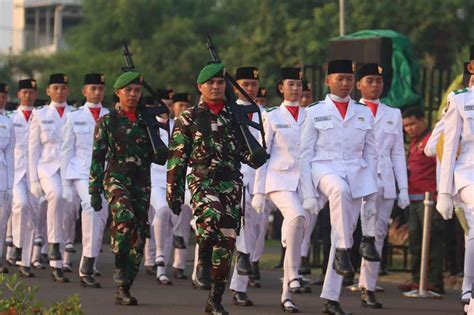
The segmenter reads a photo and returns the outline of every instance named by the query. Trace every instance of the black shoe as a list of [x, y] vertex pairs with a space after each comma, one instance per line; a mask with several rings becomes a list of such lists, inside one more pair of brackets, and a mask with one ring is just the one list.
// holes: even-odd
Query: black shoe
[[[298, 307], [294, 304], [292, 300], [288, 299], [286, 299], [281, 303], [281, 307], [284, 312], [295, 313], [299, 313], [299, 311]], [[290, 303], [287, 303], [288, 302]], [[286, 303], [288, 304], [285, 304]]]
[[379, 254], [376, 249], [375, 244], [375, 237], [372, 237], [362, 236], [361, 243], [360, 242], [359, 252], [360, 254], [365, 260], [373, 262], [377, 262], [381, 261], [380, 255]]
[[302, 275], [309, 275], [311, 274], [311, 270], [309, 261], [309, 257], [301, 257], [301, 262], [300, 267], [298, 271], [299, 274]]
[[219, 315], [228, 315], [229, 313], [230, 312], [226, 311], [222, 305], [222, 296], [225, 290], [225, 283], [221, 282], [216, 282], [212, 283], [208, 298], [207, 303], [205, 310], [206, 314]]
[[147, 275], [149, 275], [156, 276], [156, 272], [157, 266], [145, 266], [145, 271]]
[[63, 263], [63, 266], [62, 270], [67, 273], [72, 273], [73, 269], [72, 271], [72, 265], [71, 263], [67, 264], [69, 263], [65, 263], [64, 265]]
[[350, 249], [343, 249], [337, 248], [336, 250], [332, 268], [336, 271], [336, 273], [342, 276], [350, 275], [354, 274], [354, 269], [351, 262], [350, 257]]
[[259, 266], [259, 261], [256, 261], [251, 263], [252, 267], [252, 271], [253, 277], [251, 277], [255, 280], [261, 280], [261, 276]]
[[309, 286], [305, 284], [303, 284], [301, 288], [303, 293], [312, 293], [312, 288]]
[[251, 301], [246, 293], [247, 292], [241, 292], [233, 291], [233, 301], [235, 305], [242, 306], [253, 306], [253, 301]]
[[49, 263], [49, 259], [47, 254], [40, 254], [40, 263], [44, 264], [48, 264]]
[[33, 268], [39, 270], [43, 270], [47, 268], [39, 261], [33, 261], [32, 264]]
[[51, 261], [55, 261], [62, 260], [62, 257], [60, 251], [60, 244], [58, 243], [49, 243], [48, 246], [48, 259]]
[[27, 278], [31, 278], [35, 277], [35, 275], [34, 273], [30, 271], [30, 267], [19, 266], [18, 272], [20, 277]]
[[362, 288], [361, 291], [361, 298], [362, 306], [368, 308], [380, 309], [383, 308], [383, 305], [379, 302], [376, 300], [375, 294], [373, 291], [369, 291], [364, 288]]
[[117, 286], [129, 286], [130, 284], [130, 283], [126, 269], [119, 268], [121, 269], [115, 269], [115, 271], [113, 277], [114, 284]]
[[182, 269], [177, 268], [173, 268], [173, 277], [177, 279], [185, 280], [189, 278], [184, 274], [184, 270]]
[[102, 276], [101, 272], [97, 269], [94, 269], [94, 277], [101, 277]]
[[342, 285], [345, 287], [351, 286], [354, 285], [354, 274], [349, 274], [351, 275], [347, 275], [343, 277], [343, 281]]
[[256, 279], [250, 278], [248, 284], [251, 287], [256, 288], [260, 288], [262, 287], [260, 282], [261, 281]]
[[118, 286], [117, 288], [115, 302], [116, 304], [128, 306], [134, 306], [138, 305], [137, 299], [131, 296], [129, 291], [129, 287], [127, 286]]
[[159, 267], [165, 267], [165, 264], [164, 257], [165, 256], [161, 255], [157, 257], [161, 258], [155, 261], [155, 265]]
[[279, 261], [273, 268], [275, 269], [279, 269], [283, 268], [283, 264], [286, 251], [286, 248], [282, 247], [281, 250], [281, 256]]
[[185, 249], [187, 248], [183, 237], [179, 236], [173, 235], [173, 246], [177, 249]]
[[16, 261], [21, 261], [22, 253], [22, 248], [20, 248], [13, 246], [14, 248], [12, 259], [13, 261], [18, 262]]
[[67, 243], [65, 246], [65, 252], [72, 253], [76, 253], [76, 251], [74, 247], [73, 243]]
[[352, 315], [352, 313], [346, 313], [341, 307], [339, 303], [340, 302], [324, 299], [323, 298], [324, 302], [322, 311], [324, 314], [339, 315]]
[[54, 282], [66, 283], [69, 282], [69, 279], [65, 276], [63, 271], [61, 268], [57, 268], [51, 267], [51, 275], [53, 279]]
[[4, 267], [1, 267], [0, 265], [0, 274], [8, 274], [9, 272], [8, 268]]
[[173, 285], [172, 281], [164, 274], [162, 274], [157, 276], [157, 282], [161, 285]]
[[295, 287], [290, 287], [291, 283], [295, 282], [299, 282], [297, 283], [300, 284], [299, 278], [297, 278], [290, 280], [288, 283], [288, 291], [295, 294], [299, 294], [303, 293], [301, 286]]
[[100, 283], [96, 281], [94, 277], [89, 275], [85, 275], [87, 276], [81, 276], [80, 278], [80, 282], [81, 286], [85, 287], [96, 288], [101, 288], [101, 284]]

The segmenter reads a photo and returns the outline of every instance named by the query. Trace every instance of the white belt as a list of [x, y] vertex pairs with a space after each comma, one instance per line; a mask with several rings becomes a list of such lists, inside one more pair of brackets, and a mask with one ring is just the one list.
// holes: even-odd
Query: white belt
[[348, 152], [344, 151], [342, 152], [337, 152], [339, 153], [333, 152], [322, 152], [318, 153], [314, 156], [313, 160], [349, 160], [358, 159], [362, 158], [363, 155], [361, 151], [357, 152]]

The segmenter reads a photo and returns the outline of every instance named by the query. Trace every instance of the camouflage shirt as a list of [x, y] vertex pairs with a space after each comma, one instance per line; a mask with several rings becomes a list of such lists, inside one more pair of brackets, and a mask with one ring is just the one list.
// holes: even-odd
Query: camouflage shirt
[[175, 209], [180, 207], [184, 202], [185, 183], [187, 167], [191, 167], [191, 171], [187, 178], [191, 191], [205, 181], [210, 184], [214, 181], [240, 179], [242, 175], [240, 171], [241, 162], [251, 165], [250, 153], [232, 121], [230, 114], [225, 106], [217, 115], [211, 112], [205, 103], [199, 103], [198, 105], [183, 111], [176, 120], [169, 146], [167, 182], [167, 200], [170, 207]]
[[[91, 194], [95, 192], [102, 192], [112, 181], [129, 182], [137, 186], [150, 186], [150, 165], [153, 161], [154, 157], [152, 146], [148, 137], [144, 121], [140, 111], [137, 110], [137, 119], [135, 123], [131, 122], [118, 104], [116, 108], [116, 120], [111, 119], [112, 113], [104, 115], [97, 123], [94, 135], [94, 141], [91, 168], [89, 178], [89, 191]], [[106, 161], [107, 163], [106, 169], [104, 169]]]

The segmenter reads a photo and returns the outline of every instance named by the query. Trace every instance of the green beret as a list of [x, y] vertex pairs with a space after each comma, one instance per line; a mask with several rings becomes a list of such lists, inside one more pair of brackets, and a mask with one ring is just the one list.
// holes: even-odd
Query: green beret
[[196, 83], [201, 84], [215, 77], [224, 77], [224, 68], [225, 68], [224, 64], [220, 63], [214, 63], [206, 66], [201, 70], [198, 76]]
[[117, 78], [113, 86], [114, 89], [120, 89], [132, 83], [142, 84], [143, 79], [141, 74], [137, 72], [130, 71], [122, 74]]

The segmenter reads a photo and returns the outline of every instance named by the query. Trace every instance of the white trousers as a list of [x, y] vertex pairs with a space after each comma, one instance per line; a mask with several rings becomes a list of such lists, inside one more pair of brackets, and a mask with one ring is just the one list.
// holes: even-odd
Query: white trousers
[[460, 190], [459, 194], [460, 198], [465, 205], [464, 212], [469, 229], [468, 233], [465, 237], [464, 280], [463, 278], [462, 291], [464, 292], [472, 289], [472, 285], [474, 282], [474, 184], [466, 187]]
[[[177, 219], [174, 225], [173, 231], [173, 235], [182, 237], [187, 248], [189, 244], [190, 232], [191, 232], [190, 223], [193, 216], [192, 213], [192, 209], [189, 205], [183, 204], [181, 207], [181, 213], [177, 217]], [[177, 249], [177, 247], [174, 251], [174, 256], [173, 267], [177, 269], [185, 269], [186, 262], [187, 256], [187, 249]]]
[[[382, 186], [379, 186], [376, 198], [376, 207], [377, 211], [375, 216], [370, 220], [366, 220], [362, 214], [361, 217], [362, 234], [368, 236], [375, 236], [375, 246], [377, 251], [381, 256], [384, 243], [384, 240], [387, 234], [388, 229], [388, 225], [391, 215], [394, 203], [394, 199], [383, 199], [384, 192]], [[370, 262], [362, 258], [361, 262], [359, 282], [359, 287], [364, 288], [370, 291], [375, 291], [378, 274], [380, 267], [380, 262]], [[364, 232], [368, 230], [374, 230], [373, 235], [368, 232]]]
[[4, 246], [6, 234], [7, 227], [10, 216], [11, 210], [11, 206], [5, 202], [5, 191], [0, 191], [0, 267], [2, 264], [3, 248]]
[[331, 221], [331, 246], [327, 269], [321, 295], [322, 298], [332, 300], [338, 302], [342, 285], [343, 277], [337, 274], [332, 267], [335, 255], [336, 248], [348, 249], [352, 247], [353, 241], [352, 236], [357, 224], [361, 206], [362, 198], [352, 198], [350, 188], [346, 180], [335, 174], [330, 174], [323, 176], [318, 186], [321, 193], [325, 195], [329, 200], [329, 204]]
[[269, 198], [281, 212], [283, 216], [282, 231], [282, 245], [287, 248], [284, 260], [284, 273], [283, 277], [281, 301], [291, 298], [291, 294], [289, 291], [289, 286], [295, 287], [300, 286], [291, 280], [299, 279], [298, 269], [300, 264], [301, 256], [301, 245], [304, 235], [304, 210], [302, 206], [301, 200], [297, 192], [287, 191], [278, 191], [268, 194]]
[[30, 193], [28, 179], [24, 176], [19, 182], [14, 185], [13, 190], [12, 215], [11, 214], [12, 226], [12, 236], [15, 247], [22, 248], [22, 252], [21, 265], [28, 268], [31, 264], [31, 259], [33, 247], [33, 240], [35, 235], [39, 234], [38, 224], [39, 206], [39, 201]]
[[305, 233], [301, 247], [301, 253], [302, 257], [308, 257], [311, 244], [311, 236], [317, 222], [317, 215], [309, 212], [305, 210]]

